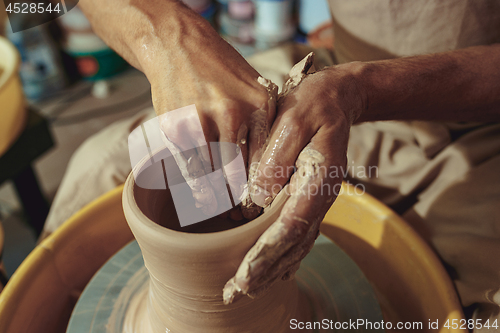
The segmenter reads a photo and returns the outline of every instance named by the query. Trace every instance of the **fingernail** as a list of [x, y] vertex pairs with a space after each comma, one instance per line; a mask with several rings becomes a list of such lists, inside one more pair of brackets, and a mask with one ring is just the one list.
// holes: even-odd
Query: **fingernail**
[[253, 185], [251, 189], [251, 193], [250, 194], [252, 201], [256, 204], [261, 207], [265, 207], [266, 206], [270, 203], [271, 199], [271, 193], [267, 191], [261, 187], [257, 185]]

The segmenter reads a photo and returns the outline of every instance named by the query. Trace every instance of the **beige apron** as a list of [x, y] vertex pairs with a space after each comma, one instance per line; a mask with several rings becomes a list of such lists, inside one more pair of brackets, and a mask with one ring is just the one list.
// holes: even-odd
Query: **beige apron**
[[[353, 170], [378, 165], [378, 175], [368, 178], [361, 174], [350, 174], [358, 181], [366, 185], [368, 191], [394, 208], [431, 244], [445, 262], [454, 281], [464, 306], [482, 302], [475, 315], [484, 318], [499, 318], [500, 290], [500, 124], [451, 124], [416, 121], [407, 122], [394, 121], [366, 123], [354, 126], [351, 131], [348, 155]], [[338, 62], [366, 61], [446, 51], [477, 45], [485, 45], [500, 42], [500, 1], [473, 1], [459, 0], [413, 1], [363, 0], [353, 1], [330, 0], [335, 32], [335, 56]]]

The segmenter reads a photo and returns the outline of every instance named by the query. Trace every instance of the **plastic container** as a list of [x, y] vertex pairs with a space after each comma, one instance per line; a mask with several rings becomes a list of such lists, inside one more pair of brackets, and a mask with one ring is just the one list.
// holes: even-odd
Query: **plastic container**
[[[37, 100], [49, 97], [64, 88], [67, 84], [67, 80], [60, 56], [60, 52], [48, 29], [47, 25], [41, 25], [19, 32], [13, 33], [10, 25], [6, 25], [6, 36], [15, 46], [18, 50], [21, 56], [20, 76], [24, 92], [28, 99]], [[26, 18], [22, 15], [13, 15], [10, 20], [21, 24]]]
[[0, 157], [7, 150], [20, 134], [24, 128], [27, 115], [21, 82], [18, 73], [20, 61], [19, 54], [11, 42], [0, 36]]
[[321, 25], [331, 20], [331, 16], [330, 11], [327, 0], [300, 0], [299, 5], [299, 27], [302, 32], [308, 34], [317, 28]]
[[238, 43], [247, 44], [254, 42], [254, 26], [253, 21], [243, 21], [234, 19], [230, 17], [229, 13], [225, 12], [221, 12], [219, 16], [220, 29], [222, 34], [227, 36], [233, 41]]
[[67, 33], [67, 38], [64, 47], [66, 52], [74, 58], [81, 76], [86, 80], [95, 81], [107, 78], [119, 73], [128, 67], [128, 63], [114, 51], [105, 44], [97, 35], [93, 33], [90, 23], [84, 15], [78, 8], [75, 8], [60, 18], [60, 21]]
[[233, 0], [228, 2], [228, 12], [230, 17], [236, 20], [245, 21], [250, 21], [253, 19], [255, 10], [252, 1], [248, 0], [238, 1]]
[[293, 0], [253, 0], [256, 8], [255, 21], [255, 33], [256, 47], [259, 49], [267, 49], [275, 46], [281, 43], [292, 39], [296, 32], [296, 27], [292, 20]]

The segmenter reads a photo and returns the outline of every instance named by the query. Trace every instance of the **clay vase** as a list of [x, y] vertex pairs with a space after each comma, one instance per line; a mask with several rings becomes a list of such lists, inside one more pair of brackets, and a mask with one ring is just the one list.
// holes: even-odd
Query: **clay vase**
[[[140, 247], [149, 276], [149, 289], [132, 302], [136, 308], [128, 311], [125, 320], [133, 324], [128, 326], [131, 331], [143, 333], [149, 332], [160, 333], [171, 332], [180, 333], [211, 332], [222, 333], [226, 332], [277, 333], [289, 331], [290, 319], [297, 318], [298, 302], [298, 289], [295, 281], [278, 281], [263, 295], [256, 299], [252, 299], [246, 296], [231, 305], [223, 305], [222, 291], [225, 284], [235, 273], [244, 256], [264, 231], [276, 220], [287, 197], [283, 194], [259, 217], [245, 224], [235, 227], [234, 222], [217, 217], [192, 226], [188, 233], [180, 228], [170, 191], [145, 189], [137, 185], [135, 177], [131, 174], [126, 181], [123, 194], [123, 206], [127, 221]], [[141, 184], [161, 181], [161, 176], [154, 172], [156, 162], [148, 167], [138, 165], [139, 171], [136, 175], [143, 177]], [[175, 168], [175, 160], [166, 158], [162, 161], [167, 168]], [[167, 183], [171, 184], [174, 177], [170, 175]], [[183, 180], [180, 171], [176, 178]]]

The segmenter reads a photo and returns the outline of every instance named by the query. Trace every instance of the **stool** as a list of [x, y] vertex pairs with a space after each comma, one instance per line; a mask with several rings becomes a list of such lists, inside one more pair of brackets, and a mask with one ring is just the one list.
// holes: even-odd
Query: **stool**
[[35, 231], [38, 238], [42, 230], [49, 210], [49, 206], [40, 189], [38, 181], [31, 164], [40, 156], [54, 145], [47, 121], [32, 108], [28, 108], [28, 117], [26, 122], [26, 126], [18, 138], [0, 158], [0, 184], [9, 179], [13, 181], [15, 187], [28, 221]]

